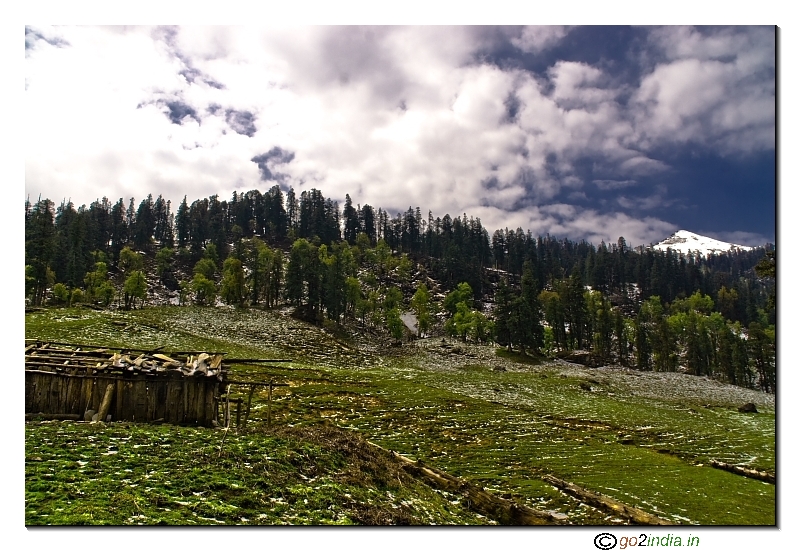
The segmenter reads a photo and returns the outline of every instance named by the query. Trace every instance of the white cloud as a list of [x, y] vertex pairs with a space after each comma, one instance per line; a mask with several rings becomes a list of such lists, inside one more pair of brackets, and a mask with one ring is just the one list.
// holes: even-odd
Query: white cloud
[[662, 49], [668, 59], [644, 77], [633, 98], [638, 132], [650, 146], [691, 142], [728, 154], [747, 153], [775, 148], [775, 45], [772, 27], [751, 27], [728, 29], [702, 34], [695, 29], [680, 27], [655, 30], [652, 41]]
[[[549, 205], [563, 191], [584, 202], [584, 180], [578, 165], [589, 159], [595, 168], [595, 186], [607, 191], [621, 189], [638, 178], [670, 168], [647, 154], [648, 146], [707, 138], [723, 150], [742, 149], [741, 134], [746, 131], [751, 148], [769, 144], [770, 86], [747, 78], [746, 67], [760, 66], [764, 59], [739, 47], [735, 59], [715, 54], [726, 48], [685, 30], [704, 55], [694, 58], [672, 44], [668, 30], [658, 30], [653, 43], [666, 52], [666, 61], [645, 76], [635, 96], [633, 114], [620, 103], [623, 94], [599, 65], [557, 61], [543, 76], [477, 61], [474, 54], [497, 39], [477, 27], [243, 27], [117, 28], [65, 27], [40, 30], [49, 42], [38, 41], [26, 58], [26, 192], [58, 199], [68, 193], [78, 205], [103, 196], [141, 199], [148, 193], [162, 194], [176, 203], [186, 194], [190, 200], [216, 194], [228, 199], [232, 191], [268, 188], [252, 158], [279, 147], [296, 155], [279, 169], [298, 192], [315, 186], [340, 202], [348, 192], [354, 202], [399, 211], [415, 205], [436, 215], [484, 212], [495, 228], [511, 220], [524, 228], [579, 237], [593, 235], [616, 239], [618, 231], [631, 231], [629, 240], [646, 239], [670, 226], [658, 220], [635, 220], [625, 215]], [[514, 44], [526, 51], [541, 51], [566, 36], [567, 28], [525, 29]], [[248, 138], [229, 116], [234, 110], [256, 130]], [[169, 121], [172, 116], [190, 113], [179, 125]]]
[[620, 236], [624, 237], [631, 247], [660, 241], [678, 229], [676, 225], [652, 217], [636, 218], [620, 212], [600, 212], [596, 210], [567, 204], [552, 204], [550, 205], [511, 212], [489, 207], [477, 207], [474, 211], [485, 227], [530, 230], [533, 235], [549, 235], [560, 238], [566, 237], [575, 240], [583, 239], [598, 244], [602, 241], [607, 243], [616, 242]]
[[573, 105], [586, 108], [600, 105], [614, 100], [617, 93], [617, 90], [601, 88], [604, 77], [603, 71], [585, 63], [559, 61], [547, 71], [554, 85], [552, 96], [560, 106]]
[[570, 28], [566, 26], [550, 25], [552, 26], [536, 25], [531, 25], [524, 28], [520, 36], [511, 39], [512, 44], [521, 50], [528, 53], [538, 53], [543, 51], [552, 47], [568, 34]]

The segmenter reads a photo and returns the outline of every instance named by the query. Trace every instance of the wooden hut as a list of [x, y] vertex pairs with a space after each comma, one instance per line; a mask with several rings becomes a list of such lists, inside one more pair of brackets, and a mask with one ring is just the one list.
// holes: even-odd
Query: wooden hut
[[216, 425], [219, 409], [220, 397], [227, 387], [227, 368], [223, 364], [223, 353], [179, 352], [159, 353], [155, 350], [138, 350], [26, 340], [25, 355], [25, 415], [39, 415], [52, 418], [83, 420], [117, 420], [141, 422], [159, 422], [210, 427]]

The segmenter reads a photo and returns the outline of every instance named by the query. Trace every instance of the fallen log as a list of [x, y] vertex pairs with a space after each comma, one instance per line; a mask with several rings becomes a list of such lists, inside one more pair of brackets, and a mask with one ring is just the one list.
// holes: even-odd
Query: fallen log
[[282, 363], [293, 362], [293, 359], [258, 359], [236, 358], [229, 358], [224, 360], [226, 364], [232, 364], [255, 363]]
[[590, 505], [610, 512], [618, 516], [629, 520], [634, 523], [644, 525], [674, 525], [669, 521], [634, 507], [625, 504], [610, 497], [584, 489], [572, 483], [562, 480], [551, 475], [545, 475], [542, 479], [547, 482], [568, 494]]
[[565, 514], [547, 512], [536, 510], [492, 494], [445, 472], [422, 464], [375, 445], [385, 451], [390, 453], [401, 462], [403, 469], [410, 474], [421, 478], [427, 483], [437, 489], [462, 496], [462, 501], [469, 508], [497, 521], [503, 525], [545, 525], [568, 524], [567, 518]]
[[769, 483], [776, 484], [776, 475], [768, 472], [743, 467], [722, 462], [713, 459], [709, 462], [712, 467], [750, 478]]

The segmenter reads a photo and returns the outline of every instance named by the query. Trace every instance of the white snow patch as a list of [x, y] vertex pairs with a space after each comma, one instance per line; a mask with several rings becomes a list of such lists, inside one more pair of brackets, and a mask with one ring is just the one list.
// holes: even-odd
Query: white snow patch
[[684, 254], [692, 252], [698, 252], [703, 256], [728, 252], [737, 250], [746, 251], [754, 249], [752, 247], [724, 242], [715, 239], [690, 232], [686, 230], [679, 230], [666, 239], [652, 246], [657, 250], [665, 251], [670, 248], [674, 251]]

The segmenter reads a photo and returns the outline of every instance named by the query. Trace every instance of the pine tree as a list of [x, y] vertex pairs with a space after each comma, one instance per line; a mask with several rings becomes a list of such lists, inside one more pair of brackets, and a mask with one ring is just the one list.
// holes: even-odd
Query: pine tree
[[177, 246], [180, 248], [184, 248], [188, 246], [190, 237], [191, 222], [189, 212], [189, 208], [187, 202], [187, 196], [185, 195], [178, 209], [175, 219], [177, 238]]
[[344, 210], [343, 209], [344, 227], [344, 240], [354, 246], [358, 234], [361, 230], [357, 211], [353, 206], [349, 194], [346, 194]]
[[541, 306], [538, 299], [538, 289], [531, 262], [527, 260], [523, 266], [523, 275], [521, 281], [521, 294], [517, 301], [518, 317], [518, 343], [523, 354], [527, 349], [539, 353], [544, 343], [544, 332], [541, 320]]
[[748, 340], [749, 356], [754, 369], [758, 376], [758, 382], [761, 389], [766, 392], [774, 393], [776, 389], [774, 334], [770, 331], [765, 330], [759, 322], [752, 322], [748, 328]]
[[635, 337], [636, 345], [636, 368], [643, 371], [648, 371], [652, 369], [652, 349], [650, 343], [652, 339], [652, 328], [653, 322], [648, 308], [643, 304], [638, 313], [636, 321]]
[[567, 343], [564, 305], [558, 292], [547, 290], [542, 290], [539, 295], [539, 300], [542, 305], [544, 312], [544, 318], [551, 329], [554, 346], [561, 351], [567, 348]]
[[584, 294], [584, 286], [580, 274], [576, 266], [566, 284], [559, 289], [563, 292], [562, 300], [565, 307], [565, 315], [566, 321], [569, 326], [568, 341], [568, 345], [570, 349], [583, 349], [585, 344], [585, 339], [587, 315]]
[[297, 307], [307, 306], [314, 318], [318, 318], [323, 297], [321, 281], [321, 274], [320, 255], [316, 246], [302, 238], [295, 240], [290, 253], [290, 259], [286, 275], [286, 298]]
[[[766, 251], [765, 255], [754, 268], [759, 277], [770, 279], [775, 282], [777, 271], [776, 254], [775, 250]], [[766, 307], [767, 312], [774, 316], [776, 307], [776, 293], [775, 286], [772, 286]]]
[[619, 309], [614, 309], [614, 334], [616, 345], [617, 360], [623, 367], [628, 367], [630, 359], [629, 352], [629, 346], [627, 329], [624, 316], [622, 314]]
[[589, 293], [593, 299], [588, 300], [592, 303], [593, 323], [593, 356], [602, 364], [606, 364], [610, 360], [612, 344], [613, 324], [610, 303], [600, 292], [593, 292]]
[[119, 257], [119, 253], [128, 242], [128, 226], [126, 222], [126, 211], [123, 200], [121, 197], [116, 204], [112, 207], [111, 214], [111, 252], [112, 258], [115, 264]]
[[340, 251], [337, 245], [333, 245], [332, 250], [332, 254], [328, 254], [326, 245], [321, 245], [319, 249], [319, 257], [322, 270], [322, 293], [323, 303], [328, 319], [339, 322], [346, 309], [346, 281], [347, 277], [345, 273]]
[[501, 279], [495, 297], [494, 320], [494, 340], [500, 345], [507, 346], [510, 350], [512, 346], [511, 335], [511, 325], [512, 301], [513, 297], [505, 279]]
[[135, 201], [134, 197], [131, 197], [129, 203], [128, 207], [126, 211], [126, 223], [127, 227], [128, 235], [132, 237], [135, 235]]
[[132, 233], [134, 237], [134, 242], [139, 249], [144, 249], [152, 240], [156, 225], [155, 215], [153, 211], [154, 206], [152, 194], [149, 194], [146, 199], [142, 200], [137, 211]]
[[[49, 284], [50, 263], [53, 257], [55, 249], [55, 237], [53, 207], [53, 203], [47, 199], [41, 199], [33, 207], [28, 222], [25, 228], [25, 250], [26, 276], [31, 277], [30, 288], [33, 305], [41, 305], [47, 288]], [[30, 265], [30, 271], [26, 267]]]
[[293, 187], [290, 187], [286, 197], [286, 211], [289, 230], [294, 230], [294, 232], [298, 232], [299, 226], [299, 203], [295, 193]]

